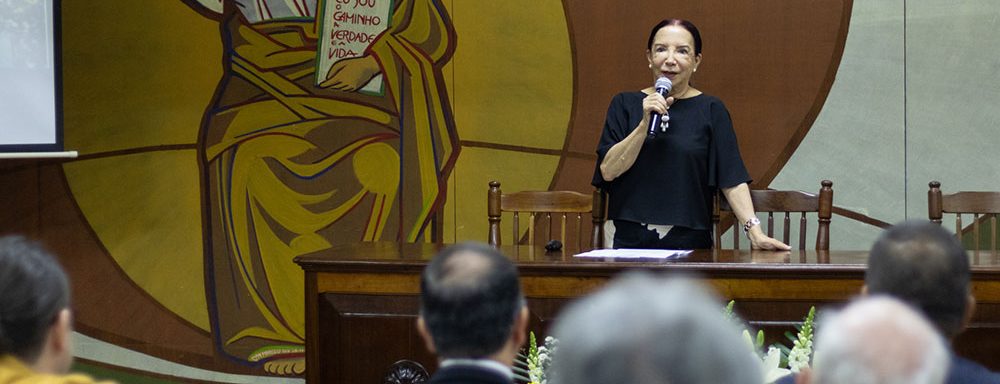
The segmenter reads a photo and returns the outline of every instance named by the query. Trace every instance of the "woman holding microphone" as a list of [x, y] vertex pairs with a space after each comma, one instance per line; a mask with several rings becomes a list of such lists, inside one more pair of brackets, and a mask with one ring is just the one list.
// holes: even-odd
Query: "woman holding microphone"
[[[764, 234], [754, 213], [748, 185], [751, 180], [742, 160], [729, 113], [722, 101], [693, 87], [690, 81], [702, 60], [702, 40], [697, 28], [689, 20], [667, 19], [656, 25], [650, 33], [646, 53], [650, 70], [659, 90], [653, 87], [638, 91], [620, 93], [611, 100], [598, 149], [598, 163], [592, 184], [609, 192], [608, 216], [615, 226], [613, 248], [703, 249], [712, 247], [711, 213], [714, 192], [721, 190], [755, 249], [788, 250], [787, 245]], [[651, 126], [657, 114], [662, 123]]]

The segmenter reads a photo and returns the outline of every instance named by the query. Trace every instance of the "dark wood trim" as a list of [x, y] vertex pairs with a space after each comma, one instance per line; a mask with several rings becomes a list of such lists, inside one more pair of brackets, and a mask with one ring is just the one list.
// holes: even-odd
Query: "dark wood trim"
[[871, 217], [842, 207], [834, 206], [832, 208], [832, 213], [841, 216], [873, 226], [884, 229], [891, 227], [892, 224]]
[[[306, 300], [305, 307], [305, 316], [306, 333], [305, 346], [306, 350], [319, 350], [319, 327], [318, 304], [316, 300]], [[306, 366], [305, 375], [307, 382], [311, 382], [316, 383], [320, 382], [320, 373], [318, 369], [309, 369], [313, 367], [320, 367], [322, 363], [320, 356], [313, 354], [306, 354]], [[305, 273], [305, 297], [310, 297], [315, 292], [319, 292], [316, 274]]]

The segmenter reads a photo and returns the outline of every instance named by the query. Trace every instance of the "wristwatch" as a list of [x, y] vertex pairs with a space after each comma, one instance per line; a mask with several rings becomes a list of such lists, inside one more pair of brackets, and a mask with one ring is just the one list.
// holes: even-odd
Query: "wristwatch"
[[752, 217], [746, 221], [743, 226], [743, 231], [744, 229], [745, 234], [749, 235], [749, 231], [752, 227], [760, 224], [760, 220], [756, 217]]

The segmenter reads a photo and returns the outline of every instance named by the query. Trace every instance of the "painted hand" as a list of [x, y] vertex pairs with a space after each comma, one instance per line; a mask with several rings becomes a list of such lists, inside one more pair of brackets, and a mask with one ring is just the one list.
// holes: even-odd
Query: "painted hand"
[[369, 81], [380, 72], [380, 68], [375, 58], [369, 55], [359, 57], [341, 60], [332, 65], [327, 74], [326, 80], [319, 85], [322, 87], [347, 92], [352, 92], [363, 87]]

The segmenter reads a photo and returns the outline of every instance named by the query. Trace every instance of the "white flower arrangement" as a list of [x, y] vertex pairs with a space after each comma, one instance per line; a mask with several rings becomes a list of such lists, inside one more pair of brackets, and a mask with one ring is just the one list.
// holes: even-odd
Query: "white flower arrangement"
[[[791, 373], [796, 373], [809, 366], [812, 354], [813, 338], [813, 330], [815, 314], [815, 307], [811, 307], [801, 326], [796, 328], [800, 329], [794, 339], [789, 332], [785, 335], [793, 342], [793, 346], [790, 350], [783, 345], [777, 344], [769, 346], [765, 354], [759, 355], [759, 351], [763, 349], [764, 335], [762, 330], [758, 330], [755, 341], [751, 336], [749, 330], [744, 329], [742, 334], [745, 341], [756, 358], [761, 359], [765, 383], [772, 383]], [[731, 320], [737, 322], [742, 326], [742, 322], [733, 313], [734, 301], [730, 301], [724, 311], [725, 316]]]
[[809, 312], [793, 343], [793, 347], [787, 357], [788, 366], [791, 371], [797, 373], [803, 368], [808, 367], [810, 362], [813, 349], [813, 329], [815, 313], [815, 307], [811, 307]]
[[762, 364], [765, 383], [772, 383], [792, 372], [788, 369], [781, 368], [780, 365], [782, 354], [779, 348], [771, 346], [762, 360]]
[[547, 384], [547, 372], [551, 364], [552, 358], [558, 348], [558, 341], [556, 338], [549, 336], [545, 338], [544, 345], [538, 346], [534, 332], [530, 332], [527, 353], [519, 353], [512, 368], [515, 378], [529, 384]]

